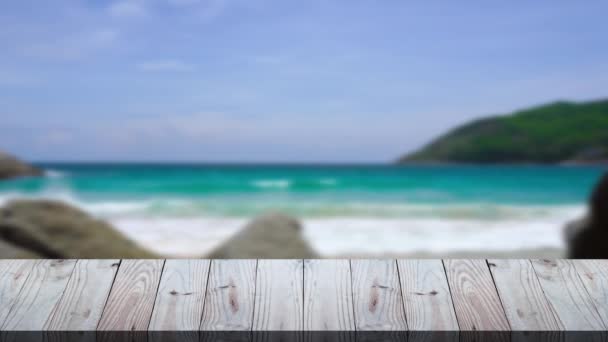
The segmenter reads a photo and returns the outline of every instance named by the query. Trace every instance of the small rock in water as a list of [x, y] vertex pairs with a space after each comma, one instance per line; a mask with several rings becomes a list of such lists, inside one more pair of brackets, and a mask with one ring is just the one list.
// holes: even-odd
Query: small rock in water
[[14, 178], [18, 177], [33, 176], [39, 176], [43, 175], [42, 170], [27, 164], [19, 160], [15, 157], [4, 152], [0, 151], [0, 180]]

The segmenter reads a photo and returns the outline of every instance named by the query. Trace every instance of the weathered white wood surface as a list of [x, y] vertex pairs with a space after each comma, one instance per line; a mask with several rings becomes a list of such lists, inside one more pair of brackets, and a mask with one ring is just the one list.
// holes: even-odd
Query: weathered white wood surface
[[106, 331], [146, 331], [148, 328], [162, 271], [164, 260], [124, 260], [122, 261], [99, 325], [97, 330]]
[[0, 329], [5, 321], [16, 299], [31, 271], [34, 265], [34, 262], [27, 260], [0, 260]]
[[76, 264], [74, 270], [61, 299], [57, 305], [53, 315], [49, 322], [45, 325], [45, 330], [70, 331], [86, 331], [95, 330], [101, 318], [103, 310], [109, 295], [120, 261], [121, 260], [93, 260], [81, 259]]
[[486, 260], [477, 259], [465, 260], [455, 260], [449, 259], [444, 261], [446, 272], [459, 325], [461, 330], [470, 331], [486, 330], [493, 331], [508, 331], [510, 328], [503, 309], [489, 270]]
[[548, 301], [556, 312], [557, 320], [564, 326], [566, 330], [577, 330], [581, 331], [598, 330], [603, 330], [605, 327], [594, 304], [571, 261], [567, 260], [533, 260], [532, 263]]
[[35, 263], [29, 276], [15, 300], [2, 328], [2, 330], [35, 331], [43, 330], [47, 322], [52, 316], [54, 310], [61, 298], [74, 268], [77, 260], [40, 260]]
[[[1, 341], [12, 341], [19, 337], [17, 331], [105, 331], [96, 337], [101, 341], [117, 341], [108, 331], [133, 331], [133, 339], [164, 340], [178, 336], [173, 333], [163, 337], [158, 332], [181, 331], [180, 340], [197, 341], [219, 336], [230, 339], [225, 331], [240, 331], [240, 338], [260, 340], [277, 339], [305, 340], [311, 336], [293, 333], [299, 331], [343, 331], [338, 335], [327, 335], [345, 341], [355, 337], [350, 332], [358, 330], [357, 340], [376, 339], [378, 335], [365, 335], [366, 331], [388, 330], [386, 337], [400, 339], [402, 331], [409, 331], [408, 341], [424, 341], [439, 338], [475, 340], [479, 337], [473, 331], [606, 331], [608, 324], [608, 260], [246, 260], [84, 260], [0, 260], [0, 315]], [[499, 334], [491, 337], [502, 341], [510, 335]], [[290, 335], [265, 334], [272, 331], [283, 331]], [[590, 339], [602, 340], [605, 336], [590, 335]], [[527, 339], [530, 335], [515, 334], [514, 337]], [[445, 336], [427, 333], [441, 330]], [[461, 330], [460, 336], [449, 332]], [[45, 340], [53, 341], [50, 334]]]
[[550, 331], [563, 330], [563, 328], [555, 318], [555, 314], [545, 295], [534, 270], [529, 260], [518, 260], [496, 259], [488, 261], [495, 283], [512, 330], [537, 331]]
[[297, 331], [302, 330], [303, 322], [303, 260], [298, 259], [296, 260], [259, 260], [256, 280], [254, 322], [253, 323], [253, 330], [260, 331]]
[[348, 331], [355, 330], [350, 265], [349, 260], [308, 260], [304, 261], [304, 330], [321, 331]]
[[406, 317], [409, 329], [415, 331], [457, 331], [459, 328], [443, 264], [440, 260], [398, 260], [398, 264], [404, 301]]
[[389, 331], [401, 331], [408, 330], [404, 312], [403, 301], [396, 261], [386, 260], [351, 260], [352, 284], [354, 301], [355, 323], [356, 330]]
[[590, 296], [603, 321], [604, 326], [608, 327], [608, 260], [572, 260], [572, 261]]
[[257, 260], [213, 260], [211, 264], [204, 308], [201, 326], [201, 330], [209, 331], [220, 330], [229, 330], [233, 331], [242, 330], [252, 330], [255, 289], [255, 283]]
[[157, 294], [152, 316], [148, 330], [153, 331], [197, 331], [200, 325], [203, 309], [210, 264], [210, 260], [166, 260]]

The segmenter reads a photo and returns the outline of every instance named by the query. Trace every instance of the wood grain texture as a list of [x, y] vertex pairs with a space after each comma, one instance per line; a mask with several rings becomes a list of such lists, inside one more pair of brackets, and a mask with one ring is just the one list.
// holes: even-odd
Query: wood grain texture
[[98, 330], [105, 331], [142, 331], [147, 330], [150, 320], [162, 271], [164, 260], [123, 260], [117, 274], [108, 300], [102, 315]]
[[444, 261], [444, 264], [460, 329], [466, 331], [505, 331], [510, 329], [507, 319], [504, 312], [490, 272], [487, 264], [485, 260], [478, 259], [474, 260], [462, 260], [450, 259]]
[[251, 330], [252, 326], [255, 290], [255, 283], [257, 260], [212, 260], [201, 326], [201, 330], [205, 331], [228, 330], [236, 331], [241, 330]]
[[45, 330], [64, 331], [86, 331], [95, 330], [101, 318], [102, 313], [110, 292], [120, 261], [119, 259], [111, 260], [89, 260], [83, 259], [77, 261], [74, 270], [61, 299], [57, 305], [51, 318], [45, 326]]
[[300, 259], [296, 260], [259, 260], [257, 269], [255, 299], [255, 305], [253, 325], [253, 330], [260, 331], [293, 331], [302, 330], [303, 322], [303, 260]]
[[532, 263], [544, 292], [556, 315], [556, 320], [568, 330], [579, 330], [584, 331], [605, 329], [598, 312], [594, 305], [573, 264], [567, 260], [533, 260]]
[[42, 330], [49, 319], [50, 319], [55, 307], [60, 300], [67, 285], [77, 260], [41, 260], [36, 262], [29, 276], [18, 295], [8, 316], [1, 330], [10, 330], [29, 331]]
[[355, 329], [354, 318], [352, 288], [349, 260], [304, 260], [304, 329], [311, 331], [351, 331]]
[[604, 325], [608, 327], [608, 260], [572, 260], [571, 262], [573, 263], [599, 314], [603, 321]]
[[166, 260], [159, 287], [149, 328], [149, 330], [156, 331], [198, 331], [202, 317], [203, 309], [210, 264], [210, 260]]
[[351, 260], [351, 267], [354, 304], [355, 330], [384, 331], [401, 331], [408, 330], [403, 306], [403, 302], [396, 260]]
[[529, 260], [518, 260], [496, 259], [488, 261], [494, 280], [497, 289], [512, 330], [543, 331], [550, 331], [563, 330], [563, 326], [560, 325], [556, 319], [552, 308], [544, 294], [532, 265]]
[[0, 260], [0, 327], [2, 327], [18, 295], [30, 273], [37, 261], [33, 260]]
[[[98, 341], [117, 342], [117, 339], [149, 341], [182, 340], [199, 341], [210, 336], [222, 339], [287, 340], [329, 339], [348, 340], [379, 340], [378, 330], [389, 330], [380, 339], [420, 341], [440, 339], [479, 340], [475, 330], [493, 331], [482, 336], [489, 340], [554, 340], [568, 335], [530, 335], [529, 331], [577, 331], [577, 338], [603, 342], [608, 335], [582, 334], [606, 330], [608, 315], [608, 260], [447, 260], [205, 260], [125, 260], [118, 266], [119, 260], [0, 260], [0, 331], [0, 341], [16, 341], [20, 336], [17, 331], [52, 330], [55, 335], [65, 331], [101, 331], [94, 335]], [[43, 337], [50, 342], [54, 335], [47, 335]], [[510, 336], [502, 331], [514, 329]], [[180, 335], [166, 331], [182, 331]], [[403, 330], [413, 330], [403, 336]]]
[[[413, 331], [458, 331], [459, 327], [455, 312], [445, 271], [441, 260], [397, 260], [405, 307], [405, 313], [409, 329]], [[417, 336], [424, 336], [422, 333]]]

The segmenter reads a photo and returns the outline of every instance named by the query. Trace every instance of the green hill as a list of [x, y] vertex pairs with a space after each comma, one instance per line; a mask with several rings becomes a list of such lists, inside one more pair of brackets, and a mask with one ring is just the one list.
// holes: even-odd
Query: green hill
[[532, 162], [545, 163], [570, 162], [596, 162], [608, 160], [608, 99], [581, 103], [565, 102], [558, 102], [516, 112], [509, 115], [484, 118], [459, 127], [440, 137], [418, 151], [400, 158], [398, 163], [419, 162], [464, 162], [487, 163]]

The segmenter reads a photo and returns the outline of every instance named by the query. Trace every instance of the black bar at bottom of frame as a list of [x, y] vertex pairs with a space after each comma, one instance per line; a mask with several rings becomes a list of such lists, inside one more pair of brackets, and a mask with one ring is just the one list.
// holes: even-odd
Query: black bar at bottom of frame
[[327, 332], [309, 331], [305, 332], [301, 331], [236, 332], [225, 331], [215, 332], [204, 331], [184, 332], [171, 332], [167, 331], [157, 332], [133, 332], [55, 331], [0, 331], [0, 342], [236, 342], [240, 341], [261, 342], [358, 342], [452, 342], [550, 342], [596, 342], [608, 342], [608, 332], [602, 331], [593, 332], [575, 331], [562, 332], [544, 331], [493, 332], [486, 331], [446, 332], [437, 331], [379, 332], [331, 331]]

